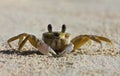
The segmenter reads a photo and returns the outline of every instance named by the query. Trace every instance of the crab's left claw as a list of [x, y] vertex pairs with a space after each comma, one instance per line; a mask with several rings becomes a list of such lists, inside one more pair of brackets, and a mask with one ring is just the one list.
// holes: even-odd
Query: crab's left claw
[[62, 56], [72, 52], [74, 48], [74, 46], [71, 42], [62, 52], [57, 55], [58, 56]]
[[45, 41], [40, 40], [38, 44], [37, 45], [38, 52], [39, 50], [42, 54], [51, 56], [51, 54], [53, 55], [57, 55], [56, 54], [52, 48], [49, 47], [51, 46], [49, 46], [45, 43], [43, 42]]

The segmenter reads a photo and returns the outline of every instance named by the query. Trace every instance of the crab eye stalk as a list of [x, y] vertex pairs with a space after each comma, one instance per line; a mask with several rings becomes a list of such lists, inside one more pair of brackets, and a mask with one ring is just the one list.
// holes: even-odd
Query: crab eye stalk
[[48, 24], [48, 32], [52, 32], [52, 25], [50, 24]]
[[63, 23], [61, 32], [63, 32], [63, 34], [66, 30], [66, 25], [64, 24]]

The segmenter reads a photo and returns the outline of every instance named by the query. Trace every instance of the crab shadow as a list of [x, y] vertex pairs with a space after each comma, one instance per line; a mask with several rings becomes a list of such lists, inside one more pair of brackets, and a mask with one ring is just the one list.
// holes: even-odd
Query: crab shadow
[[12, 50], [1, 50], [0, 53], [9, 55], [14, 54], [26, 56], [27, 55], [37, 54], [38, 55], [43, 55], [43, 54], [36, 50], [28, 50], [24, 51], [20, 52], [22, 51]]

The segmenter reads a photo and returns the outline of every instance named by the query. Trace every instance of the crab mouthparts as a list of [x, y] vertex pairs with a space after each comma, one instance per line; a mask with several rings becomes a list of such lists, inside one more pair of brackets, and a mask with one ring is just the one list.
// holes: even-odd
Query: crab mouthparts
[[53, 37], [56, 39], [60, 39], [60, 37]]

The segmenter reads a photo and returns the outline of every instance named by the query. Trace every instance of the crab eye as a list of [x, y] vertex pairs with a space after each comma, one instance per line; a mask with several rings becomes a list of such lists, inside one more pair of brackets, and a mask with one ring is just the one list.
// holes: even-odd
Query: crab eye
[[61, 32], [63, 32], [63, 34], [66, 30], [66, 25], [64, 24], [63, 23]]
[[52, 25], [50, 24], [48, 24], [48, 32], [52, 32]]

